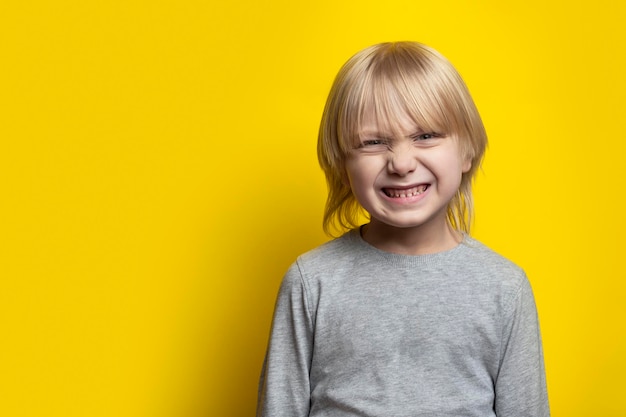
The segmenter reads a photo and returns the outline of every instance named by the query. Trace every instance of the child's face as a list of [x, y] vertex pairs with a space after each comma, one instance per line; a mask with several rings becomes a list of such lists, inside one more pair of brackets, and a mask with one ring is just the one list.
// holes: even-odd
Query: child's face
[[360, 144], [348, 153], [346, 164], [346, 172], [350, 187], [357, 200], [370, 215], [372, 224], [379, 222], [392, 227], [403, 228], [430, 226], [427, 230], [441, 230], [439, 226], [446, 227], [446, 216], [448, 204], [459, 188], [463, 174], [471, 168], [471, 160], [460, 155], [457, 139], [439, 132], [423, 131], [407, 117], [398, 120], [400, 129], [395, 135], [387, 129], [379, 127], [372, 116], [373, 122], [366, 123], [360, 133]]

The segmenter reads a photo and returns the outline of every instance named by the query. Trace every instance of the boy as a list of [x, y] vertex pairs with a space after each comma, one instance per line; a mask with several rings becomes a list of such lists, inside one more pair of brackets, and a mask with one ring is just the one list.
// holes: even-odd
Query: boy
[[[401, 42], [375, 45], [356, 54], [342, 67], [329, 94], [320, 129], [317, 154], [330, 186], [324, 219], [324, 230], [347, 229], [346, 234], [299, 257], [284, 277], [277, 300], [270, 340], [261, 378], [257, 415], [270, 417], [289, 416], [415, 416], [458, 417], [549, 416], [541, 340], [532, 290], [523, 270], [468, 236], [472, 208], [471, 182], [481, 162], [487, 141], [484, 128], [467, 88], [453, 66], [437, 52], [419, 43]], [[364, 209], [370, 219], [368, 224], [358, 226], [359, 212]]]

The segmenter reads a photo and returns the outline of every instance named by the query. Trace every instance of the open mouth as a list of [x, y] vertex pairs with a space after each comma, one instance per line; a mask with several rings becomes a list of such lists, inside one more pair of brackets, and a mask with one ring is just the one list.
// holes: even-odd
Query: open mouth
[[388, 188], [383, 188], [382, 190], [388, 197], [393, 198], [404, 198], [416, 196], [423, 193], [427, 190], [428, 186], [427, 184], [424, 184], [409, 188], [404, 189]]

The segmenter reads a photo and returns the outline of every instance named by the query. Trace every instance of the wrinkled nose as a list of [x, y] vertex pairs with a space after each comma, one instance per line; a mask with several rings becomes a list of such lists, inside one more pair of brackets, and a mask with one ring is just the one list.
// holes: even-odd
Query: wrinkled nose
[[389, 173], [394, 175], [405, 176], [409, 174], [415, 170], [417, 166], [417, 160], [416, 155], [414, 155], [415, 150], [403, 148], [393, 152], [390, 152], [389, 157], [388, 164], [387, 168]]

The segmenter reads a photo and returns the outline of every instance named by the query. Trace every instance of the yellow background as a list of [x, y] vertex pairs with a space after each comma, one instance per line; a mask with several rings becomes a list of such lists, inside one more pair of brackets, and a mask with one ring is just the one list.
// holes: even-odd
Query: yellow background
[[626, 369], [624, 239], [624, 156], [626, 149], [625, 5], [622, 1], [350, 1], [66, 1], [4, 1], [0, 7], [0, 195], [2, 244], [0, 258], [0, 416], [177, 417], [252, 415], [275, 294], [283, 272], [298, 254], [325, 241], [320, 225], [326, 187], [315, 157], [316, 133], [324, 101], [335, 72], [352, 53], [371, 44], [388, 40], [419, 40], [441, 50], [463, 74], [481, 111], [491, 140], [484, 168], [476, 186], [477, 214], [474, 235], [527, 270], [535, 291], [543, 332], [550, 398], [554, 416], [626, 416]]

